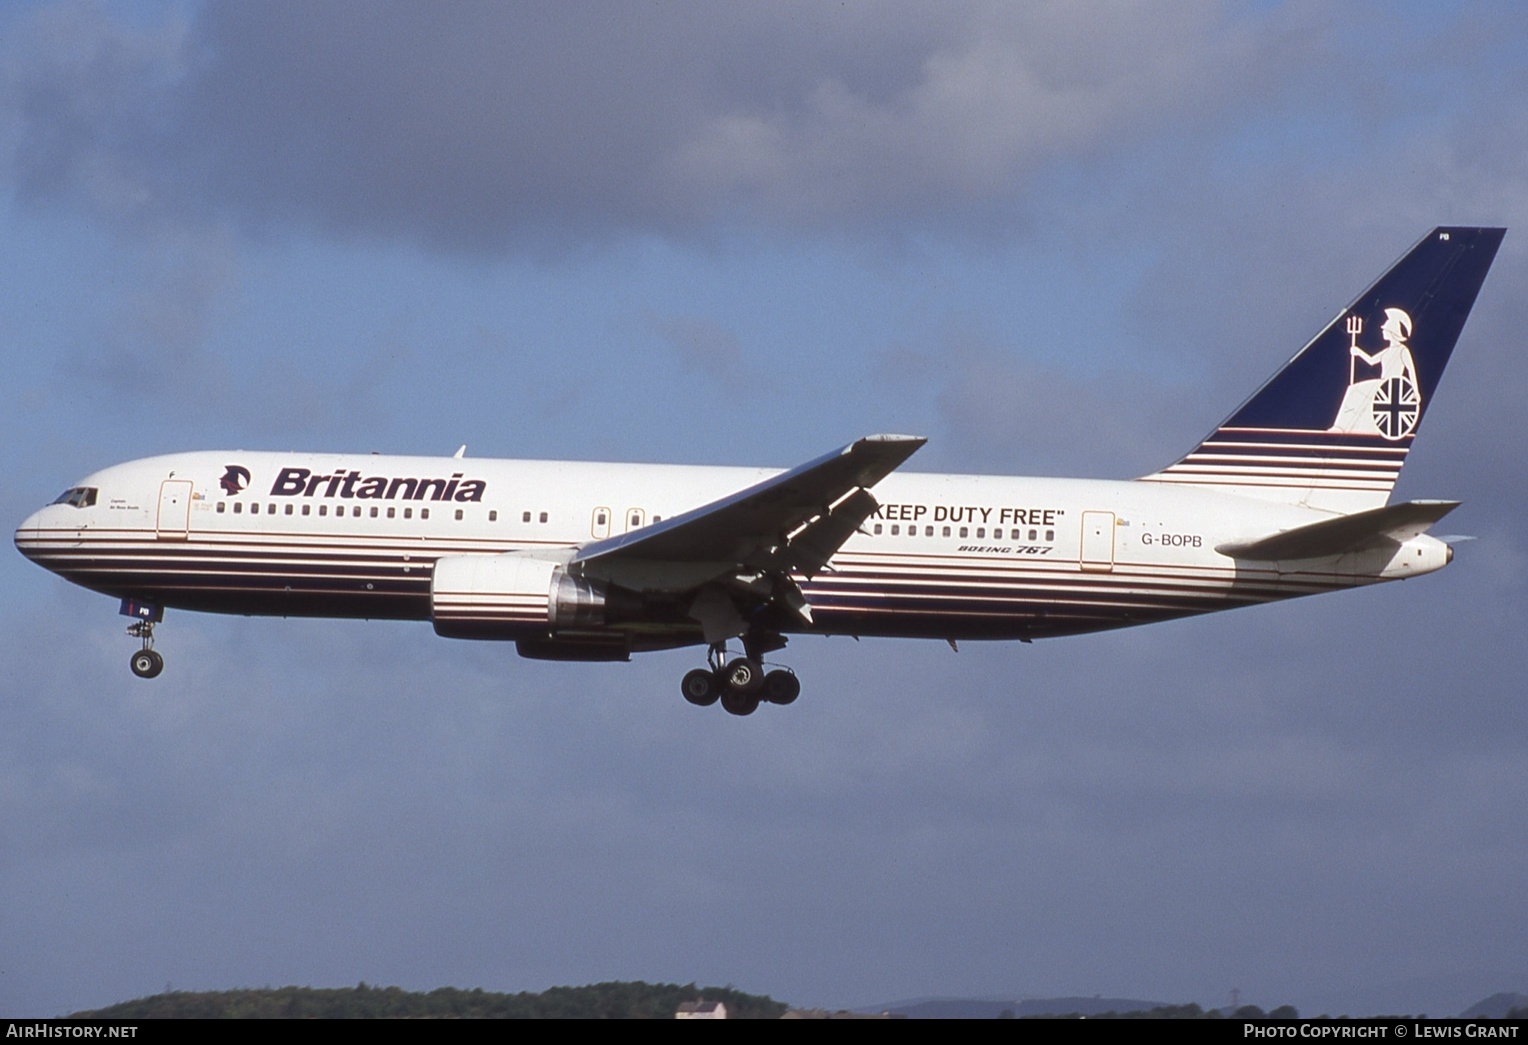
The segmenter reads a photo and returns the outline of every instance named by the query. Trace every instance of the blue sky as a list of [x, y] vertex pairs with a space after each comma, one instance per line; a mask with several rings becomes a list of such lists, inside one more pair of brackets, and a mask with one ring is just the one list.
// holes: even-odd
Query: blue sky
[[800, 639], [790, 651], [809, 686], [796, 706], [739, 720], [690, 708], [676, 694], [691, 651], [602, 666], [522, 662], [509, 647], [446, 642], [422, 625], [168, 616], [158, 641], [169, 667], [152, 686], [131, 677], [116, 607], [11, 555], [1, 563], [0, 1013], [43, 1016], [175, 988], [372, 983], [519, 990], [620, 978], [731, 983], [801, 1004], [860, 1005], [929, 994], [1110, 994], [1220, 1005], [1230, 996], [1315, 1011], [1454, 1011], [1495, 990], [1528, 991], [1528, 719], [1523, 700], [1528, 564], [1522, 443], [1528, 138], [1528, 18], [1512, 4], [1098, 4], [452, 5], [398, 3], [306, 5], [25, 3], [0, 13], [0, 350], [5, 354], [3, 516], [17, 521], [89, 470], [137, 456], [199, 448], [362, 450], [790, 466], [873, 430], [926, 434], [919, 469], [1130, 477], [1181, 454], [1429, 227], [1444, 222], [1512, 227], [1396, 493], [1465, 500], [1444, 528], [1477, 536], [1444, 573], [1416, 582], [1123, 633], [1022, 646]]

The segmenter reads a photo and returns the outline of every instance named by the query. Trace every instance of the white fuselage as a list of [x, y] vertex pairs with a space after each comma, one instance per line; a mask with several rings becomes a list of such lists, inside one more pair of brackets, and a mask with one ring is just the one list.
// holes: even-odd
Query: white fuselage
[[[241, 614], [431, 619], [431, 567], [441, 556], [568, 548], [617, 535], [698, 508], [778, 473], [768, 469], [353, 455], [203, 452], [151, 458], [108, 468], [79, 481], [92, 503], [55, 503], [29, 516], [15, 534], [21, 552], [57, 574], [95, 591], [166, 607]], [[880, 508], [816, 576], [797, 578], [809, 603], [811, 623], [792, 630], [871, 636], [1024, 639], [1132, 625], [1430, 572], [1448, 561], [1447, 545], [1423, 534], [1386, 550], [1285, 563], [1236, 561], [1215, 548], [1333, 517], [1331, 513], [1171, 484], [896, 472], [874, 486]], [[638, 638], [633, 649], [700, 642], [697, 627], [679, 612], [610, 622]]]

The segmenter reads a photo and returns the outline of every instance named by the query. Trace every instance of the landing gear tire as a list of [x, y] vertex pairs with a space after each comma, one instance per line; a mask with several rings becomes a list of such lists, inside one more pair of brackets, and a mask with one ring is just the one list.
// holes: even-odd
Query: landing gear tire
[[774, 670], [767, 673], [763, 678], [762, 698], [774, 704], [783, 706], [793, 703], [800, 694], [800, 681], [794, 673], [786, 670]]
[[683, 696], [689, 702], [698, 706], [709, 706], [716, 703], [723, 693], [724, 685], [714, 672], [706, 669], [695, 669], [685, 675], [681, 685]]
[[735, 689], [728, 688], [722, 693], [720, 698], [723, 708], [732, 715], [741, 716], [751, 715], [758, 708], [760, 701], [756, 694], [745, 693]]
[[724, 671], [724, 680], [729, 691], [754, 697], [762, 690], [764, 683], [764, 673], [760, 664], [752, 658], [743, 657], [735, 659], [728, 663]]
[[152, 649], [145, 649], [134, 653], [130, 661], [130, 666], [133, 673], [140, 678], [149, 679], [155, 678], [162, 672], [164, 664], [162, 656]]

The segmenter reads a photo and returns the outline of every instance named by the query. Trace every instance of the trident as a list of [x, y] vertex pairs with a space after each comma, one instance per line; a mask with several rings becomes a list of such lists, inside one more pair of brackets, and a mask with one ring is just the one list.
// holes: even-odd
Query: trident
[[1357, 338], [1363, 328], [1363, 321], [1361, 317], [1351, 314], [1346, 321], [1346, 330], [1350, 335], [1350, 385], [1354, 383], [1356, 379]]

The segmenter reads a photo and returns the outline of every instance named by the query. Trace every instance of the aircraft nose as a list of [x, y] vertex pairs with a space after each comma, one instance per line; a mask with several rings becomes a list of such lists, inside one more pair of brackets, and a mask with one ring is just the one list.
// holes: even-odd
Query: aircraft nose
[[35, 559], [35, 555], [40, 524], [41, 511], [33, 513], [24, 520], [17, 529], [14, 538], [15, 544], [20, 552], [29, 559]]

